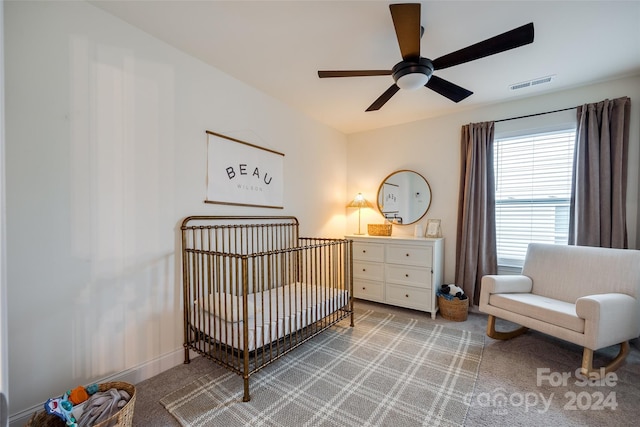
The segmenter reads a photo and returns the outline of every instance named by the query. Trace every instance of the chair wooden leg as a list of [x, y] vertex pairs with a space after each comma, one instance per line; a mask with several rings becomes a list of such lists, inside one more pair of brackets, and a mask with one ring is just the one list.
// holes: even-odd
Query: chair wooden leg
[[487, 336], [495, 339], [502, 340], [507, 340], [523, 334], [529, 329], [525, 327], [521, 327], [509, 332], [504, 332], [496, 331], [495, 326], [496, 317], [492, 315], [488, 315], [487, 332]]
[[619, 368], [624, 361], [630, 350], [630, 346], [628, 341], [620, 343], [620, 349], [618, 355], [607, 365], [601, 368], [595, 369], [593, 367], [593, 350], [585, 347], [583, 353], [581, 370], [581, 374], [591, 379], [601, 379], [603, 375], [614, 371]]

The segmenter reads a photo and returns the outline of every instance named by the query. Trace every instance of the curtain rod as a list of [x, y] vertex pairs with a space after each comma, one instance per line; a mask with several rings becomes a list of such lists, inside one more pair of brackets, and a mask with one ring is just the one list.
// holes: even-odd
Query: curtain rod
[[575, 107], [570, 107], [551, 111], [532, 114], [515, 117], [497, 120], [494, 120], [494, 123], [519, 119], [538, 116], [548, 114], [559, 112], [566, 111], [578, 108], [577, 106]]

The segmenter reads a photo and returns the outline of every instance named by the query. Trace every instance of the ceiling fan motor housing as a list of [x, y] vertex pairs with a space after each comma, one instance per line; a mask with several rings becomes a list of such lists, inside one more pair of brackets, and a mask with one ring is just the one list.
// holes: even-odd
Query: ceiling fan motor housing
[[432, 62], [426, 58], [420, 57], [417, 61], [413, 60], [403, 60], [395, 65], [392, 70], [392, 77], [398, 86], [403, 89], [416, 89], [425, 85], [433, 73], [434, 69]]

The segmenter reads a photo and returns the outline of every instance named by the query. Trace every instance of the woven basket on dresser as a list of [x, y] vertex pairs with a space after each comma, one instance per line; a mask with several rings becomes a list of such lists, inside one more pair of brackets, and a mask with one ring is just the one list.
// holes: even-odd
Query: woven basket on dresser
[[[130, 399], [125, 406], [109, 418], [97, 424], [92, 427], [111, 427], [115, 426], [122, 427], [128, 427], [132, 426], [133, 417], [135, 402], [135, 386], [125, 382], [108, 382], [99, 384], [99, 391], [106, 391], [113, 388], [120, 390], [124, 390], [130, 395]], [[65, 427], [66, 425], [64, 421], [56, 415], [47, 414], [44, 410], [33, 415], [29, 420], [25, 427]]]
[[460, 321], [467, 321], [469, 298], [462, 300], [456, 298], [450, 300], [442, 296], [438, 296], [439, 310], [441, 315], [444, 319], [461, 322]]
[[392, 224], [368, 224], [368, 234], [371, 236], [391, 236], [392, 232]]

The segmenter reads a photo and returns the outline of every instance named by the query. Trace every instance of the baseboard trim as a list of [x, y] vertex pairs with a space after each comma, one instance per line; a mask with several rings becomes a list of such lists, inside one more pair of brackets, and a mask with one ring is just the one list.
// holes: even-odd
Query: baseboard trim
[[[121, 381], [136, 384], [150, 378], [178, 365], [184, 363], [184, 349], [180, 348], [151, 360], [144, 363], [136, 367], [105, 377], [94, 382], [99, 383], [117, 381]], [[42, 402], [24, 410], [18, 412], [9, 416], [9, 427], [23, 427], [34, 413], [42, 410], [45, 402]]]

